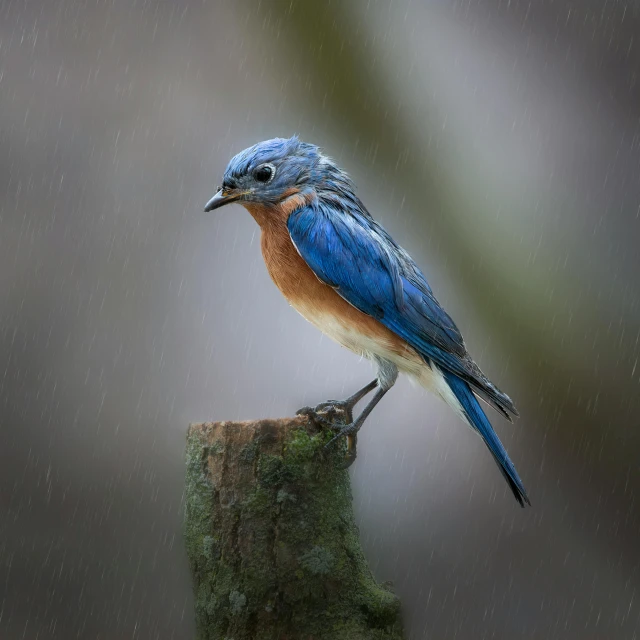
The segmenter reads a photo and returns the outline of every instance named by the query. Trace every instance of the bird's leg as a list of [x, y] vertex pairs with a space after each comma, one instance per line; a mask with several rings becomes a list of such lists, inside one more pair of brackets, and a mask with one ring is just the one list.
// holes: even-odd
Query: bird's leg
[[314, 407], [303, 407], [295, 413], [298, 415], [306, 415], [322, 426], [334, 428], [337, 426], [337, 418], [344, 416], [344, 420], [340, 420], [340, 427], [353, 421], [352, 412], [356, 404], [370, 392], [378, 386], [378, 380], [376, 378], [357, 392], [344, 400], [331, 400], [321, 403]]
[[331, 400], [321, 403], [315, 407], [315, 411], [340, 410], [344, 411], [346, 413], [350, 413], [358, 402], [362, 399], [369, 393], [377, 387], [378, 381], [376, 378], [352, 395], [344, 400]]
[[[327, 444], [325, 448], [336, 442], [340, 437], [345, 436], [347, 440], [347, 453], [344, 467], [350, 466], [356, 459], [357, 432], [371, 412], [386, 393], [396, 382], [398, 375], [398, 368], [394, 363], [384, 358], [374, 355], [373, 359], [378, 365], [378, 377], [344, 401], [330, 401], [319, 404], [315, 408], [305, 407], [297, 411], [297, 415], [306, 415], [317, 424], [331, 429], [338, 432]], [[355, 421], [352, 414], [353, 408], [359, 401], [378, 386], [378, 390]]]
[[346, 436], [347, 440], [347, 451], [345, 467], [349, 466], [355, 461], [357, 454], [356, 446], [357, 444], [357, 433], [371, 412], [387, 392], [389, 388], [380, 387], [372, 399], [366, 406], [356, 420], [340, 427], [336, 426], [338, 432], [325, 446], [326, 449], [336, 442], [341, 436]]
[[335, 428], [339, 432], [324, 447], [328, 447], [334, 443], [342, 436], [346, 436], [347, 442], [347, 453], [344, 466], [348, 467], [355, 461], [357, 454], [357, 433], [366, 419], [385, 394], [396, 382], [398, 375], [398, 368], [394, 363], [380, 356], [372, 357], [378, 366], [377, 384], [378, 390], [374, 396], [354, 422], [350, 416], [348, 424]]

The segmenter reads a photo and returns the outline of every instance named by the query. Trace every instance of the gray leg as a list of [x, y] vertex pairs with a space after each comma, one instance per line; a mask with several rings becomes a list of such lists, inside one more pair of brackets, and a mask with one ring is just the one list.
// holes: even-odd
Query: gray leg
[[327, 443], [327, 447], [342, 436], [348, 436], [357, 434], [364, 422], [371, 412], [383, 397], [387, 393], [388, 389], [380, 388], [355, 421], [340, 428], [338, 434]]
[[318, 404], [315, 409], [316, 411], [325, 410], [330, 408], [341, 409], [346, 412], [352, 411], [356, 404], [369, 393], [378, 386], [378, 379], [376, 378], [345, 400], [331, 400]]
[[331, 427], [338, 430], [338, 433], [324, 446], [328, 447], [341, 437], [346, 435], [347, 441], [347, 453], [345, 466], [349, 466], [355, 461], [357, 454], [357, 433], [371, 412], [397, 380], [398, 372], [396, 365], [389, 361], [381, 358], [376, 357], [375, 359], [378, 365], [378, 376], [377, 381], [379, 388], [374, 396], [355, 421], [351, 421], [347, 424], [343, 426], [336, 425]]

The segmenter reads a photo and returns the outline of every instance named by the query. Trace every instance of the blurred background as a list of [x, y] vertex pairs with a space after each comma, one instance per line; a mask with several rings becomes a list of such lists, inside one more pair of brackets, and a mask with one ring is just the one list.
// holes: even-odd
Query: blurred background
[[640, 638], [640, 247], [640, 11], [636, 3], [560, 0], [538, 3], [514, 0], [297, 2], [0, 0], [0, 639], [190, 638], [194, 631], [191, 584], [181, 536], [185, 432], [190, 421], [290, 416], [300, 406], [347, 395], [371, 378], [371, 366], [323, 337], [289, 307], [269, 279], [260, 256], [258, 227], [239, 205], [203, 214], [230, 156], [261, 139], [296, 134], [321, 146], [351, 173], [369, 210], [418, 261], [484, 372], [515, 399], [522, 417], [514, 426], [490, 415], [529, 491], [533, 508], [519, 509], [483, 444], [439, 401], [403, 379], [368, 421], [359, 438], [359, 458], [351, 473], [361, 538], [377, 579], [395, 581], [410, 638]]

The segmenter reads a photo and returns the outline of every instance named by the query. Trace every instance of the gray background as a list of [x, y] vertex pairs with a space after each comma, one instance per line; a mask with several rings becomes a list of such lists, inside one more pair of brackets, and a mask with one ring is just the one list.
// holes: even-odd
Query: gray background
[[514, 398], [523, 417], [514, 426], [491, 416], [528, 489], [534, 508], [519, 510], [485, 448], [441, 402], [402, 380], [376, 411], [360, 435], [358, 460], [351, 473], [363, 544], [378, 579], [395, 581], [411, 638], [640, 638], [639, 524], [640, 454], [639, 348], [640, 132], [640, 15], [635, 4], [595, 1], [350, 2], [346, 3], [0, 0], [0, 638], [189, 638], [194, 632], [190, 579], [181, 538], [184, 436], [189, 421], [292, 415], [299, 406], [347, 394], [371, 378], [370, 366], [322, 336], [287, 306], [263, 269], [257, 225], [240, 206], [202, 214], [230, 156], [260, 139], [296, 133], [320, 145], [352, 174], [369, 209], [419, 262], [483, 369]]

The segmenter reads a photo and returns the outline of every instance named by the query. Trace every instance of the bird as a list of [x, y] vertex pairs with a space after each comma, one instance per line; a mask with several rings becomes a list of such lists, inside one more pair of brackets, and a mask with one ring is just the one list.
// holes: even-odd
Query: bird
[[[355, 437], [370, 413], [395, 383], [401, 371], [443, 400], [485, 443], [520, 507], [531, 503], [519, 475], [480, 404], [479, 397], [509, 421], [519, 415], [512, 400], [484, 375], [467, 351], [463, 337], [452, 319], [438, 302], [423, 273], [411, 257], [372, 216], [356, 194], [351, 177], [317, 146], [294, 137], [274, 138], [256, 144], [238, 153], [229, 162], [220, 185], [203, 210], [209, 212], [232, 203], [242, 204], [261, 228], [261, 250], [269, 275], [292, 307], [330, 338], [359, 355], [370, 359], [377, 366], [377, 378], [345, 400], [325, 402], [301, 411], [319, 419], [341, 409], [349, 417], [347, 424], [331, 424], [337, 432], [328, 445], [345, 436], [353, 442], [352, 456], [355, 460]], [[357, 403], [375, 390], [375, 394], [355, 420], [352, 411]]]

